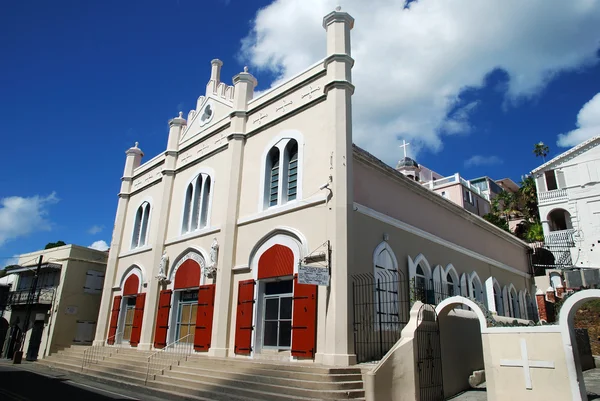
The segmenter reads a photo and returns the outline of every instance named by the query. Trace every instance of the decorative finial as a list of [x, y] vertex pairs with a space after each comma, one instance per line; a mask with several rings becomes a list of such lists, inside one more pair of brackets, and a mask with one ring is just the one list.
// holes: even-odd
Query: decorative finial
[[339, 12], [340, 10], [341, 12], [341, 6], [338, 5], [335, 9], [335, 10]]
[[248, 71], [248, 67], [246, 66], [245, 65], [243, 69], [244, 73], [247, 73]]
[[183, 113], [181, 110], [179, 113], [179, 118], [183, 118]]
[[134, 147], [137, 148], [138, 148], [139, 142], [136, 141]]

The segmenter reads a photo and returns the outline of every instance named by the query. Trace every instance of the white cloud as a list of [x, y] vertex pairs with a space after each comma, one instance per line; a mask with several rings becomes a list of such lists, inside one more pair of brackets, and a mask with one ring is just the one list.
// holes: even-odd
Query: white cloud
[[51, 230], [52, 224], [47, 218], [48, 210], [48, 206], [55, 203], [59, 200], [54, 192], [44, 198], [38, 195], [30, 197], [25, 197], [13, 196], [0, 199], [0, 247], [7, 241], [30, 234], [37, 231], [47, 231]]
[[94, 242], [89, 246], [89, 248], [101, 251], [105, 251], [109, 249], [109, 247], [107, 243], [103, 240], [99, 240]]
[[464, 166], [467, 168], [478, 166], [486, 166], [495, 165], [503, 163], [503, 162], [500, 158], [496, 156], [492, 156], [474, 155], [468, 159], [464, 162]]
[[13, 257], [2, 259], [0, 265], [0, 269], [4, 268], [4, 267], [17, 264], [17, 263], [19, 259], [19, 255], [13, 255]]
[[[469, 108], [465, 110], [464, 118], [448, 118], [448, 113], [465, 105], [459, 94], [465, 89], [482, 87], [488, 74], [497, 69], [505, 71], [510, 80], [505, 86], [507, 104], [536, 95], [559, 73], [596, 62], [600, 27], [600, 0], [508, 0], [500, 1], [462, 0], [451, 1], [421, 0], [413, 2], [405, 10], [399, 0], [345, 0], [341, 6], [357, 19], [352, 34], [352, 56], [356, 60], [352, 78], [357, 90], [353, 98], [354, 141], [392, 165], [400, 156], [397, 146], [400, 137], [411, 141], [417, 149], [424, 147], [435, 152], [441, 150], [443, 135], [468, 132], [471, 128], [468, 119]], [[335, 8], [338, 0], [276, 0], [257, 12], [251, 32], [242, 42], [242, 53], [252, 67], [273, 72], [279, 81], [299, 72], [325, 56], [325, 32], [321, 25], [323, 16]]]
[[89, 228], [87, 232], [92, 235], [94, 235], [102, 231], [104, 227], [105, 226], [99, 225], [93, 225], [93, 226]]
[[557, 145], [561, 147], [571, 147], [600, 134], [600, 93], [598, 93], [582, 107], [578, 114], [576, 124], [577, 128], [567, 133], [558, 135]]

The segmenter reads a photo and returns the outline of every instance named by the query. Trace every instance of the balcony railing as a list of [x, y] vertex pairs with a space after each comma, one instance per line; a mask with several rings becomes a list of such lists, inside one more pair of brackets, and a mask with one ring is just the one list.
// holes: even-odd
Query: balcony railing
[[430, 181], [422, 184], [433, 190], [433, 189], [453, 183], [459, 183], [473, 192], [479, 195], [485, 199], [489, 201], [489, 194], [484, 192], [477, 187], [473, 185], [468, 181], [461, 177], [459, 173], [454, 174], [454, 175], [436, 180]]
[[545, 243], [552, 245], [560, 245], [570, 247], [575, 247], [573, 236], [575, 229], [566, 229], [568, 230], [552, 231], [549, 234], [545, 236]]
[[[34, 304], [46, 304], [48, 305], [52, 303], [52, 301], [55, 289], [53, 286], [48, 288], [42, 288], [35, 291], [31, 302]], [[23, 305], [28, 303], [28, 299], [30, 295], [30, 289], [14, 291], [8, 293], [7, 305]]]
[[541, 205], [557, 202], [562, 202], [568, 200], [568, 194], [566, 189], [559, 189], [555, 190], [547, 191], [538, 193], [538, 204]]

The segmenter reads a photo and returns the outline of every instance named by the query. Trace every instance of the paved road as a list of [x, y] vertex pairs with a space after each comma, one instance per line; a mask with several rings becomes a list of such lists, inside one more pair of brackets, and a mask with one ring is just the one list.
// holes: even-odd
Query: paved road
[[[588, 393], [588, 401], [596, 400], [600, 400], [600, 368], [596, 368], [584, 372], [584, 380], [586, 384], [586, 389]], [[486, 401], [487, 397], [485, 389], [475, 389], [463, 393], [450, 399], [453, 401]]]
[[[0, 360], [0, 401], [46, 401], [58, 396], [63, 400], [80, 401], [78, 400], [93, 401], [124, 400], [131, 401], [165, 401], [165, 397], [156, 397], [149, 394], [141, 393], [139, 389], [127, 387], [117, 387], [89, 379], [83, 376], [56, 370], [34, 363], [24, 363], [20, 365], [12, 365], [12, 361]], [[181, 400], [181, 398], [173, 396], [172, 400]]]

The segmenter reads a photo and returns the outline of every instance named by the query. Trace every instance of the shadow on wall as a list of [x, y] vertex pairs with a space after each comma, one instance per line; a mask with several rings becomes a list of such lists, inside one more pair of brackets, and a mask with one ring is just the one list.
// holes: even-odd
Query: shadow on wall
[[470, 389], [469, 378], [475, 371], [484, 369], [483, 347], [480, 323], [476, 314], [470, 310], [457, 309], [445, 309], [449, 312], [444, 312], [438, 317], [440, 336], [444, 390], [445, 397], [449, 397]]

